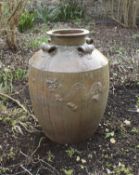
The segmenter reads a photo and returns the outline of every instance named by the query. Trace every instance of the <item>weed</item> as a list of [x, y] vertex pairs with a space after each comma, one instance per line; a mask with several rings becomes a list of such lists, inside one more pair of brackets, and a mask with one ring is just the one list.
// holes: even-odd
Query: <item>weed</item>
[[66, 152], [68, 156], [68, 157], [72, 158], [73, 157], [75, 153], [75, 149], [71, 147], [70, 148], [66, 150]]
[[0, 173], [1, 175], [6, 173], [10, 170], [8, 168], [2, 167], [0, 165]]
[[105, 134], [105, 138], [110, 138], [114, 137], [115, 134], [113, 130], [112, 132], [108, 132]]
[[21, 16], [19, 20], [18, 28], [20, 32], [23, 32], [28, 29], [32, 28], [36, 18], [36, 13], [34, 12], [30, 12], [26, 10], [25, 10]]
[[5, 69], [1, 69], [0, 74], [0, 90], [6, 92], [12, 92], [13, 86], [12, 84], [13, 80], [13, 75], [11, 69], [7, 68], [3, 68]]
[[27, 75], [27, 71], [25, 69], [17, 68], [18, 69], [7, 67], [7, 68], [5, 67], [3, 68], [1, 68], [0, 71], [0, 91], [5, 92], [12, 92], [13, 90], [13, 81], [20, 81], [25, 80]]
[[[80, 3], [76, 0], [61, 0], [59, 4], [55, 7], [49, 8], [42, 5], [39, 5], [35, 11], [36, 16], [35, 17], [38, 22], [48, 23], [49, 21], [52, 22], [61, 21], [65, 21], [74, 20], [78, 22], [76, 23], [80, 23], [80, 20], [83, 16], [84, 18], [84, 10], [83, 6], [79, 5], [83, 3]], [[28, 16], [30, 17], [27, 13], [26, 16], [23, 16], [23, 23], [26, 17], [26, 20]]]
[[48, 150], [48, 155], [47, 153], [48, 157], [47, 159], [49, 162], [53, 162], [53, 161], [55, 157], [50, 150], [49, 152]]
[[65, 21], [74, 20], [80, 18], [82, 18], [84, 15], [84, 9], [80, 4], [82, 3], [79, 3], [75, 0], [61, 0], [59, 4], [53, 11], [53, 20], [58, 21]]
[[27, 70], [20, 68], [18, 68], [13, 71], [14, 76], [14, 80], [22, 81], [26, 79], [27, 77]]
[[63, 171], [65, 175], [73, 175], [73, 169], [67, 169], [69, 170], [66, 169], [61, 170]]
[[40, 6], [36, 9], [37, 19], [37, 21], [41, 22], [46, 23], [49, 21], [52, 21], [53, 20], [51, 15], [53, 10], [46, 7], [43, 7], [42, 5]]
[[14, 160], [15, 156], [14, 148], [12, 147], [11, 147], [8, 154], [6, 155], [8, 160]]
[[139, 128], [133, 127], [131, 131], [131, 133], [136, 134], [138, 134], [139, 132]]
[[114, 168], [114, 173], [117, 175], [122, 175], [120, 174], [129, 175], [133, 175], [131, 168], [125, 166], [125, 165], [121, 163], [120, 162], [118, 166]]
[[48, 42], [48, 38], [43, 36], [42, 37], [34, 39], [35, 40], [30, 41], [29, 46], [30, 47], [34, 49], [39, 48], [42, 43], [47, 43]]
[[0, 122], [2, 122], [10, 126], [10, 127], [13, 132], [14, 133], [18, 133], [23, 134], [22, 128], [26, 129], [27, 131], [28, 125], [26, 113], [21, 109], [19, 108], [9, 108], [5, 106], [5, 105], [1, 103], [0, 106]]

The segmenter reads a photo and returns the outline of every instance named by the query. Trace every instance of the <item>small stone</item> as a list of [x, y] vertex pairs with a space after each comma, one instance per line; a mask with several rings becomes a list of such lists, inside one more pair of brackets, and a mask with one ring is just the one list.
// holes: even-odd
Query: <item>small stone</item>
[[131, 121], [127, 120], [125, 120], [124, 123], [126, 126], [130, 126], [131, 125]]
[[80, 161], [80, 157], [78, 156], [77, 155], [76, 161], [79, 162]]
[[112, 173], [111, 170], [107, 169], [106, 168], [107, 174], [111, 174]]
[[93, 158], [92, 154], [88, 154], [88, 158], [91, 159]]
[[84, 165], [87, 161], [85, 159], [81, 159], [81, 161]]
[[114, 144], [116, 143], [116, 140], [113, 138], [111, 138], [110, 141], [113, 145]]

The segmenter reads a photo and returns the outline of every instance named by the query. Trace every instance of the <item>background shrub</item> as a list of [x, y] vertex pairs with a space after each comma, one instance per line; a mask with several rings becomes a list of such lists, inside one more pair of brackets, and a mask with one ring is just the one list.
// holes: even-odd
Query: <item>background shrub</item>
[[32, 28], [36, 18], [36, 13], [34, 12], [30, 12], [26, 10], [22, 13], [22, 14], [19, 20], [18, 28], [20, 32], [23, 32], [28, 29]]

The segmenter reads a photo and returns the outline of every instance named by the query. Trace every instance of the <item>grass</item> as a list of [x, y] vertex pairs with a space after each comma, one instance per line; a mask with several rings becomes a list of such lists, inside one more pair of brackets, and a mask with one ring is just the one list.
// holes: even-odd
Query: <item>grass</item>
[[9, 127], [10, 127], [13, 133], [18, 133], [23, 134], [22, 128], [25, 128], [23, 129], [27, 130], [28, 124], [27, 119], [28, 119], [27, 115], [25, 111], [23, 111], [23, 109], [16, 107], [13, 108], [9, 107], [7, 107], [11, 104], [5, 100], [7, 99], [3, 99], [4, 102], [2, 103], [1, 101], [0, 106], [0, 122], [4, 123], [5, 124]]
[[18, 28], [20, 32], [24, 32], [24, 31], [33, 27], [36, 17], [36, 13], [34, 12], [30, 12], [26, 10], [25, 10], [20, 17], [19, 21]]
[[33, 48], [31, 49], [36, 49], [40, 47], [42, 43], [47, 43], [48, 42], [48, 38], [43, 36], [40, 36], [40, 37], [33, 39], [29, 42], [29, 47]]
[[130, 167], [126, 167], [123, 163], [119, 163], [119, 165], [114, 168], [114, 173], [117, 175], [123, 175], [121, 174], [126, 175], [134, 175]]
[[9, 93], [13, 92], [13, 82], [16, 81], [22, 81], [26, 80], [27, 76], [27, 70], [20, 68], [4, 67], [0, 69], [0, 91], [5, 92], [9, 92], [7, 93], [11, 92]]

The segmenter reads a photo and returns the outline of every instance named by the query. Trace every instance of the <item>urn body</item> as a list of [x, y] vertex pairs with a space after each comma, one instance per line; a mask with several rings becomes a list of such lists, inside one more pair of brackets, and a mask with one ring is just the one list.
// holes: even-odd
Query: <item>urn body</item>
[[97, 128], [100, 121], [104, 113], [106, 107], [109, 87], [109, 69], [108, 62], [107, 58], [96, 49], [93, 45], [91, 39], [85, 39], [89, 32], [83, 29], [65, 29], [61, 30], [56, 30], [48, 32], [51, 39], [50, 44], [44, 44], [40, 50], [33, 55], [29, 62], [29, 89], [34, 112], [47, 137], [56, 142], [64, 144], [65, 143], [74, 143], [79, 142], [92, 136]]

